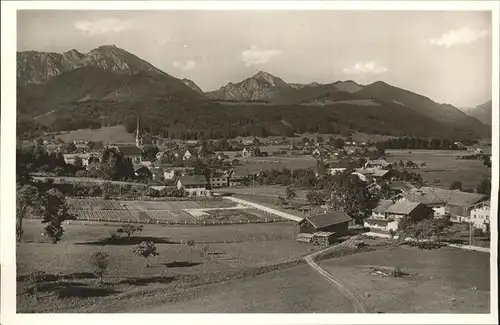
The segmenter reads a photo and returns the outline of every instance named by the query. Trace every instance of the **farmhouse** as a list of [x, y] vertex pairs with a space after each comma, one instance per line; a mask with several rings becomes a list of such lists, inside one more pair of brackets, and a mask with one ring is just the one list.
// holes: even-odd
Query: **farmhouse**
[[347, 233], [349, 224], [352, 220], [344, 211], [340, 210], [329, 212], [310, 216], [306, 217], [299, 222], [298, 225], [300, 229], [300, 233], [305, 233], [328, 232], [333, 232], [337, 235], [341, 235]]
[[490, 201], [485, 201], [472, 206], [470, 212], [470, 216], [469, 221], [475, 228], [483, 230], [485, 232], [490, 230]]
[[186, 150], [182, 158], [184, 160], [188, 160], [192, 158], [193, 156], [193, 154], [188, 150]]
[[178, 179], [177, 184], [177, 188], [180, 190], [185, 190], [191, 194], [200, 195], [205, 195], [206, 193], [207, 181], [204, 175], [195, 175], [193, 176], [182, 176]]
[[242, 157], [246, 157], [255, 156], [255, 150], [256, 149], [248, 147], [250, 148], [244, 148], [242, 151]]
[[487, 196], [482, 194], [462, 192], [458, 190], [447, 190], [430, 187], [421, 187], [412, 189], [403, 194], [405, 200], [412, 202], [417, 202], [422, 203], [434, 209], [436, 217], [450, 216], [450, 219], [455, 222], [467, 221], [470, 215], [470, 211], [476, 204], [488, 200]]
[[405, 201], [392, 202], [391, 200], [381, 200], [376, 208], [372, 209], [372, 216], [369, 218], [364, 220], [364, 226], [372, 229], [388, 232], [391, 230], [395, 231], [398, 229], [400, 221], [405, 218], [415, 221], [419, 221], [428, 218], [432, 218], [434, 213], [432, 209], [423, 204]]
[[377, 159], [379, 160], [369, 160], [366, 162], [364, 167], [367, 168], [371, 168], [388, 169], [392, 168], [392, 164], [388, 163], [386, 160], [382, 159]]
[[229, 186], [229, 177], [224, 175], [220, 175], [218, 176], [214, 176], [210, 177], [210, 184], [211, 188], [218, 188], [225, 187]]
[[95, 161], [99, 161], [98, 154], [96, 153], [87, 153], [83, 154], [63, 154], [64, 159], [66, 164], [76, 165], [78, 158], [82, 160], [81, 161], [82, 166], [86, 167], [87, 166], [91, 163]]

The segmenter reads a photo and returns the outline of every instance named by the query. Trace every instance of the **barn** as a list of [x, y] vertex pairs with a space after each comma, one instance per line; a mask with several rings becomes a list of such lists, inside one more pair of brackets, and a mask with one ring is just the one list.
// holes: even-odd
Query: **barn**
[[337, 235], [342, 235], [347, 233], [349, 224], [352, 220], [344, 211], [340, 210], [336, 210], [320, 214], [309, 216], [301, 220], [298, 224], [301, 233], [310, 233], [310, 234], [318, 232], [333, 232]]

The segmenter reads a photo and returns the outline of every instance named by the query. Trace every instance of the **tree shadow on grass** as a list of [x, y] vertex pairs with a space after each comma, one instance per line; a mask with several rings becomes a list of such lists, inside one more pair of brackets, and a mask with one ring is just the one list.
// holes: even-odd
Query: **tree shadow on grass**
[[[96, 278], [96, 277], [94, 273], [84, 272], [75, 272], [77, 273], [61, 274], [45, 274], [41, 280], [45, 282], [55, 281], [63, 279], [64, 280], [86, 279], [92, 279]], [[17, 277], [17, 281], [24, 281], [28, 279], [30, 275], [29, 274], [26, 274], [22, 275], [18, 275]]]
[[181, 261], [173, 261], [175, 262], [166, 263], [162, 263], [162, 265], [164, 265], [170, 268], [183, 267], [189, 267], [198, 265], [202, 264], [201, 262], [197, 262]]
[[117, 283], [119, 284], [138, 285], [138, 286], [145, 285], [153, 283], [158, 283], [167, 284], [171, 282], [175, 279], [175, 277], [161, 276], [154, 276], [150, 277], [145, 277], [129, 278], [121, 280]]
[[69, 298], [71, 297], [76, 298], [103, 297], [120, 292], [110, 288], [102, 288], [90, 287], [86, 284], [77, 282], [45, 282], [39, 284], [38, 291], [43, 292], [52, 292], [56, 294], [59, 298]]
[[168, 238], [164, 238], [144, 236], [135, 236], [130, 238], [126, 237], [121, 237], [117, 239], [107, 238], [101, 239], [96, 241], [90, 242], [75, 243], [75, 245], [94, 245], [98, 246], [115, 245], [121, 246], [122, 245], [137, 245], [144, 241], [150, 241], [156, 244], [176, 244], [178, 243]]

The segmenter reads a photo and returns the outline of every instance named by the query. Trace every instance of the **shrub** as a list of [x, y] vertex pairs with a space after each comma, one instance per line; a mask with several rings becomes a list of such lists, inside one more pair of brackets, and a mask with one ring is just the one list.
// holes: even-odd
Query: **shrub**
[[38, 291], [40, 290], [40, 286], [41, 284], [48, 276], [45, 272], [41, 271], [36, 271], [30, 274], [29, 274], [26, 282], [27, 292], [32, 294], [36, 301], [37, 299], [38, 301]]
[[392, 275], [390, 276], [397, 277], [401, 277], [405, 275], [406, 273], [402, 271], [400, 267], [398, 266], [397, 266], [392, 269], [390, 274]]
[[95, 252], [91, 257], [90, 264], [95, 267], [96, 271], [95, 273], [97, 277], [101, 280], [102, 280], [104, 273], [106, 270], [108, 266], [109, 262], [109, 254], [105, 252]]

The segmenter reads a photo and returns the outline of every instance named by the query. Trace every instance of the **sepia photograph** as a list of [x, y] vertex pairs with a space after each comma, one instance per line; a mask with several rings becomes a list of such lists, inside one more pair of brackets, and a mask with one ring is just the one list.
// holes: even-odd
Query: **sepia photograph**
[[445, 315], [456, 316], [447, 323], [494, 323], [498, 322], [497, 257], [498, 173], [498, 1], [449, 2], [432, 11], [431, 3], [371, 5], [362, 2], [274, 3], [213, 2], [117, 2], [40, 2], [2, 3], [2, 127], [1, 131], [2, 283], [2, 324], [20, 324], [16, 317], [60, 314], [170, 314], [156, 320], [172, 322], [171, 314], [200, 314], [191, 323], [209, 321], [202, 314], [240, 314], [242, 322], [265, 322], [265, 314], [289, 314], [290, 318], [275, 318], [276, 324], [289, 323], [390, 322], [383, 314], [401, 314], [398, 323], [446, 322]]

